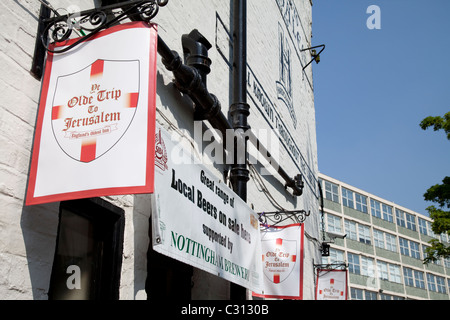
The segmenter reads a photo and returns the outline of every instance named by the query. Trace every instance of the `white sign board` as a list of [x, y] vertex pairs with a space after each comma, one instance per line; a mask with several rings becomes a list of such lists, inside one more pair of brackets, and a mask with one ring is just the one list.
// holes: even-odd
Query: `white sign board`
[[296, 299], [300, 300], [303, 299], [303, 250], [304, 224], [294, 224], [280, 227], [269, 226], [261, 232], [261, 240], [264, 281], [264, 291], [262, 295], [255, 293], [252, 295], [267, 298]]
[[191, 153], [178, 143], [172, 141], [169, 133], [162, 128], [156, 126], [155, 188], [154, 207], [152, 214], [153, 238], [153, 249], [160, 253], [223, 278], [253, 291], [261, 292], [262, 276], [261, 246], [258, 215], [229, 188], [224, 184], [203, 165], [194, 164]]
[[317, 282], [316, 291], [316, 300], [347, 300], [347, 270], [318, 270]]
[[[155, 123], [157, 34], [156, 26], [141, 22], [133, 22], [116, 26], [102, 31], [65, 53], [49, 53], [47, 58], [38, 114], [26, 201], [27, 205], [81, 198], [111, 195], [153, 192], [154, 158], [154, 127]], [[74, 39], [55, 46], [51, 44], [50, 49], [59, 50], [79, 39]]]

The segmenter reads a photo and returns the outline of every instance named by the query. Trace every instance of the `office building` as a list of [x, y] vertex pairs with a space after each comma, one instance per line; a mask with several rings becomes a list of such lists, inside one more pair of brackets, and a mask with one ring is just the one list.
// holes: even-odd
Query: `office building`
[[345, 238], [339, 237], [332, 239], [327, 235], [327, 241], [331, 242], [329, 256], [322, 258], [322, 264], [346, 264], [348, 269], [348, 277], [349, 299], [356, 300], [398, 300], [402, 299], [433, 300], [448, 300], [450, 283], [450, 259], [440, 259], [433, 263], [423, 264], [425, 250], [431, 239], [438, 239], [448, 244], [449, 240], [446, 235], [435, 235], [431, 229], [431, 218], [362, 190], [324, 174], [319, 174], [324, 196], [324, 220], [325, 234], [345, 234]]

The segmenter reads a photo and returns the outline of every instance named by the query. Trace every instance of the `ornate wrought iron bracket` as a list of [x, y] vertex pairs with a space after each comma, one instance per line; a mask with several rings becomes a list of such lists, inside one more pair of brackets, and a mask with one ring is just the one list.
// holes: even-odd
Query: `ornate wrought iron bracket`
[[294, 210], [292, 211], [282, 211], [266, 212], [258, 213], [260, 222], [263, 227], [267, 227], [279, 225], [283, 222], [290, 220], [294, 223], [303, 223], [310, 214], [310, 211], [300, 210]]
[[334, 263], [326, 264], [314, 264], [314, 268], [316, 269], [329, 270], [345, 270], [348, 268], [348, 264], [344, 262], [332, 262]]
[[[134, 21], [145, 21], [149, 22], [159, 13], [159, 8], [167, 4], [169, 0], [133, 0], [110, 5], [65, 15], [61, 15], [47, 6], [42, 4], [37, 38], [35, 48], [35, 55], [33, 61], [33, 66], [31, 71], [36, 78], [41, 78], [43, 66], [43, 58], [45, 50], [55, 53], [63, 53], [75, 47], [93, 36], [98, 32], [119, 23], [127, 18]], [[61, 48], [51, 50], [49, 47], [49, 42], [62, 43], [71, 38], [75, 33], [77, 40], [69, 45]], [[52, 10], [55, 16], [50, 18]]]

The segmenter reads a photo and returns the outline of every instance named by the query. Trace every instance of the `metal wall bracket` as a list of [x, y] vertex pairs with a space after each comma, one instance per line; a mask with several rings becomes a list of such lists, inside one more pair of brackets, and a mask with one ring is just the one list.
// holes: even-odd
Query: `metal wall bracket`
[[310, 211], [300, 210], [294, 210], [290, 211], [284, 210], [283, 211], [265, 212], [258, 213], [260, 222], [263, 226], [267, 228], [271, 226], [275, 226], [279, 225], [283, 222], [290, 220], [294, 223], [303, 223], [310, 214]]
[[[37, 37], [35, 47], [35, 54], [33, 58], [33, 66], [31, 72], [37, 79], [41, 79], [44, 60], [42, 56], [45, 50], [55, 53], [63, 53], [75, 47], [93, 36], [98, 32], [119, 23], [123, 20], [128, 18], [137, 21], [144, 21], [148, 22], [156, 16], [161, 6], [165, 6], [168, 1], [154, 0], [134, 0], [128, 1], [65, 15], [60, 15], [56, 10], [51, 10], [48, 5], [42, 4]], [[63, 43], [71, 38], [74, 34], [78, 39], [66, 47], [51, 50], [49, 47], [49, 42], [58, 43]], [[54, 16], [50, 17], [52, 11]]]
[[[310, 50], [310, 51], [312, 58], [310, 62], [303, 67], [303, 71], [304, 70], [314, 61], [316, 61], [317, 65], [320, 61], [320, 55], [325, 49], [325, 44], [321, 44], [323, 45], [320, 45], [304, 49], [300, 50], [300, 52]], [[319, 52], [318, 54], [316, 50], [316, 48], [322, 48]]]
[[325, 264], [314, 264], [314, 268], [316, 269], [327, 270], [345, 270], [348, 268], [348, 264], [344, 262], [333, 262], [335, 263]]

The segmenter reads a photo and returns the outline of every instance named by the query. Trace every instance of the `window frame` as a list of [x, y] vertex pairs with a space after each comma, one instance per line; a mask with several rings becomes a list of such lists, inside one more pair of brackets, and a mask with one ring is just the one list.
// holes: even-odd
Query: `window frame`
[[436, 280], [436, 276], [433, 274], [427, 273], [427, 280], [428, 290], [432, 292], [437, 292]]
[[398, 226], [406, 228], [405, 213], [405, 212], [397, 208], [396, 209], [396, 223]]
[[403, 267], [403, 271], [404, 281], [405, 285], [412, 287], [416, 286], [415, 285], [414, 280], [413, 268]]
[[365, 225], [361, 224], [358, 223], [358, 241], [365, 244], [370, 245], [372, 244], [372, 240], [371, 236], [370, 227]]
[[338, 203], [340, 203], [339, 200], [339, 186], [336, 184], [326, 180], [323, 180], [325, 185], [325, 198], [331, 201]]
[[360, 255], [349, 252], [347, 252], [348, 266], [349, 273], [350, 272], [356, 274], [361, 274], [361, 269], [359, 256]]
[[393, 235], [389, 233], [385, 233], [385, 240], [386, 250], [388, 250], [394, 252], [398, 252], [397, 243], [397, 236]]
[[345, 227], [345, 231], [347, 235], [346, 237], [349, 239], [356, 241], [358, 241], [357, 227], [357, 223], [356, 222], [351, 220], [345, 219], [344, 225]]
[[354, 209], [355, 208], [354, 201], [354, 192], [344, 187], [342, 187], [341, 189], [342, 195], [342, 204], [347, 207]]
[[416, 226], [416, 218], [415, 220], [416, 216], [409, 213], [405, 212], [404, 211], [405, 215], [406, 228], [413, 231], [417, 231]]
[[382, 219], [381, 202], [378, 201], [374, 199], [370, 199], [371, 211], [372, 216], [377, 218]]
[[50, 280], [48, 296], [49, 300], [56, 299], [61, 299], [58, 295], [57, 287], [60, 280], [61, 270], [56, 258], [58, 254], [58, 250], [60, 246], [60, 234], [62, 226], [62, 217], [66, 212], [77, 215], [90, 221], [93, 228], [96, 228], [96, 239], [101, 247], [101, 256], [98, 256], [94, 263], [98, 263], [98, 268], [95, 269], [94, 276], [94, 283], [90, 285], [89, 293], [90, 299], [97, 300], [119, 300], [119, 294], [125, 225], [125, 211], [122, 209], [100, 198], [87, 198], [60, 202], [59, 213], [59, 223], [57, 233], [53, 265]]
[[416, 288], [425, 289], [425, 281], [424, 272], [417, 270], [413, 270], [414, 280], [415, 286]]
[[410, 256], [409, 250], [410, 250], [409, 244], [409, 240], [401, 237], [399, 237], [399, 242], [400, 252], [401, 254], [406, 256]]
[[421, 259], [420, 248], [420, 244], [417, 242], [409, 240], [409, 245], [410, 251], [409, 249], [410, 257], [418, 259]]
[[[342, 226], [341, 221], [342, 221], [341, 217], [332, 214], [328, 214], [327, 212], [327, 231], [334, 232], [342, 232]], [[338, 229], [336, 226], [338, 223]], [[330, 223], [331, 222], [333, 223]]]
[[379, 248], [385, 249], [385, 238], [384, 236], [385, 232], [378, 230], [374, 228], [373, 231], [373, 233], [374, 245]]
[[394, 223], [393, 222], [393, 210], [392, 206], [390, 206], [386, 204], [382, 203], [381, 207], [382, 211], [382, 214], [383, 220]]
[[365, 196], [355, 192], [355, 209], [359, 211], [367, 214], [368, 213], [367, 200], [367, 196]]

